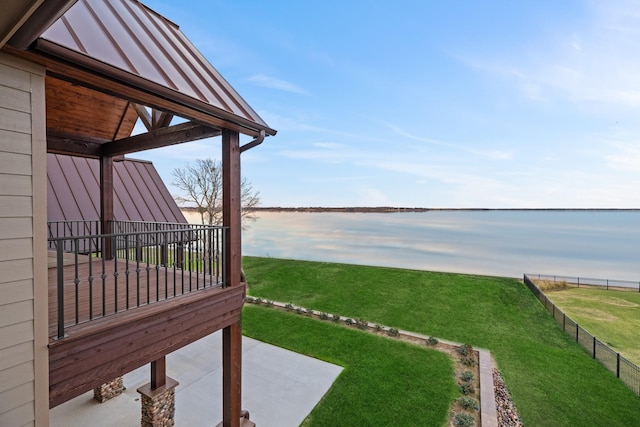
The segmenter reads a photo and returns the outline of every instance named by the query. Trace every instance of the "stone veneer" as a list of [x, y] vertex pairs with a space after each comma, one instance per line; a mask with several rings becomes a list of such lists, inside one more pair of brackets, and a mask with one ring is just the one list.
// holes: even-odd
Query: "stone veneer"
[[174, 418], [175, 412], [175, 388], [178, 384], [178, 382], [168, 377], [166, 377], [166, 384], [155, 389], [151, 389], [150, 383], [147, 384], [137, 389], [141, 396], [142, 410], [141, 427], [173, 427], [175, 424]]
[[101, 403], [103, 403], [108, 400], [121, 394], [126, 390], [123, 383], [123, 377], [118, 377], [113, 380], [109, 382], [105, 383], [98, 387], [94, 388], [94, 399]]

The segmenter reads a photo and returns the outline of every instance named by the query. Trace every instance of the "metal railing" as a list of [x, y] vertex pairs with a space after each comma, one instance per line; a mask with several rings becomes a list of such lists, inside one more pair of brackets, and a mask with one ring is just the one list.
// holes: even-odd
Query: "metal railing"
[[[72, 221], [52, 221], [47, 223], [48, 227], [48, 238], [72, 237], [77, 236], [93, 236], [101, 234], [101, 226], [99, 220], [74, 220]], [[78, 241], [78, 246], [81, 253], [87, 253], [89, 248], [90, 247], [96, 247], [96, 242], [89, 242], [88, 240]], [[50, 239], [48, 247], [50, 249], [55, 249], [51, 240]], [[70, 246], [65, 249], [69, 252], [73, 250]]]
[[[542, 275], [530, 275], [524, 274], [524, 282], [550, 313], [559, 325], [561, 325], [564, 331], [575, 337], [576, 342], [580, 344], [593, 358], [597, 360], [611, 372], [615, 375], [637, 395], [640, 396], [640, 367], [627, 359], [591, 334], [563, 312], [560, 308], [556, 306], [534, 282], [530, 277], [538, 277]], [[548, 280], [543, 277], [541, 280]], [[611, 281], [617, 283], [621, 281]]]
[[[127, 230], [108, 234], [49, 237], [49, 247], [56, 251], [56, 290], [57, 298], [54, 304], [57, 311], [57, 336], [62, 339], [66, 327], [210, 287], [226, 287], [223, 257], [227, 228], [223, 227], [194, 225], [132, 222], [115, 222], [110, 225], [115, 230]], [[76, 230], [85, 230], [81, 226]]]

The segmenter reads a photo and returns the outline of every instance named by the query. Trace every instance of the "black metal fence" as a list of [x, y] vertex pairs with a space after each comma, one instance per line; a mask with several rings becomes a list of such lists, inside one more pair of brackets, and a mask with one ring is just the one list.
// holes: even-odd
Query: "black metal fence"
[[606, 288], [607, 289], [614, 288], [637, 289], [640, 293], [640, 282], [605, 279], [600, 279], [570, 276], [563, 276], [539, 274], [527, 274], [528, 277], [544, 281], [556, 283], [564, 283], [578, 287], [583, 286], [590, 286]]
[[[549, 280], [549, 277], [560, 277], [558, 276], [552, 276], [530, 275], [524, 274], [524, 282], [527, 286], [538, 298], [545, 307], [552, 315], [556, 322], [561, 325], [564, 331], [573, 336], [578, 343], [598, 361], [627, 385], [636, 395], [640, 396], [640, 367], [629, 361], [607, 345], [599, 340], [578, 324], [553, 303], [534, 282], [531, 277], [542, 277], [542, 280]], [[622, 283], [619, 281], [610, 281], [614, 283]]]
[[[226, 282], [223, 257], [227, 228], [223, 227], [181, 224], [127, 222], [113, 222], [111, 228], [122, 231], [109, 234], [73, 235], [73, 231], [93, 230], [92, 225], [67, 227], [50, 226], [49, 248], [55, 252], [57, 298], [54, 304], [57, 311], [57, 337], [62, 338], [66, 327], [210, 287], [224, 287]], [[62, 236], [54, 236], [55, 230], [66, 230]]]

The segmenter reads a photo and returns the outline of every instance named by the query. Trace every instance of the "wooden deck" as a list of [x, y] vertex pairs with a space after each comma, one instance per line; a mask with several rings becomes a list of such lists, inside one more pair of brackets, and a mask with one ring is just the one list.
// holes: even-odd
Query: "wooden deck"
[[86, 257], [78, 263], [66, 261], [63, 269], [64, 277], [65, 336], [57, 340], [57, 267], [49, 267], [49, 313], [50, 325], [49, 360], [50, 408], [55, 406], [161, 357], [209, 334], [240, 321], [246, 290], [246, 284], [223, 288], [200, 273], [193, 273], [161, 267], [141, 265], [136, 273], [137, 264], [131, 261], [105, 262], [104, 274], [101, 259]]
[[[85, 255], [79, 255], [77, 264], [73, 254], [65, 254], [64, 263], [64, 318], [66, 327], [111, 315], [134, 308], [162, 301], [200, 289], [221, 286], [217, 278], [201, 272], [194, 272], [132, 261], [104, 261], [99, 258], [90, 258]], [[49, 295], [49, 337], [57, 337], [58, 306], [57, 295], [58, 282], [55, 253], [49, 253], [48, 283]]]

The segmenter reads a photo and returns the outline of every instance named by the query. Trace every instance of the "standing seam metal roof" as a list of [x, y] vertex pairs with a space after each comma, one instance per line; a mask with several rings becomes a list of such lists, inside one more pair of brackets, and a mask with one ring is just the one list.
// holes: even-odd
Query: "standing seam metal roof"
[[79, 0], [57, 21], [43, 33], [36, 43], [36, 49], [73, 62], [78, 62], [78, 53], [89, 64], [114, 67], [134, 77], [143, 79], [170, 92], [176, 100], [184, 100], [185, 96], [201, 106], [205, 105], [212, 115], [243, 125], [253, 124], [257, 130], [262, 130], [271, 135], [275, 133], [202, 55], [180, 30], [178, 26], [136, 0]]

